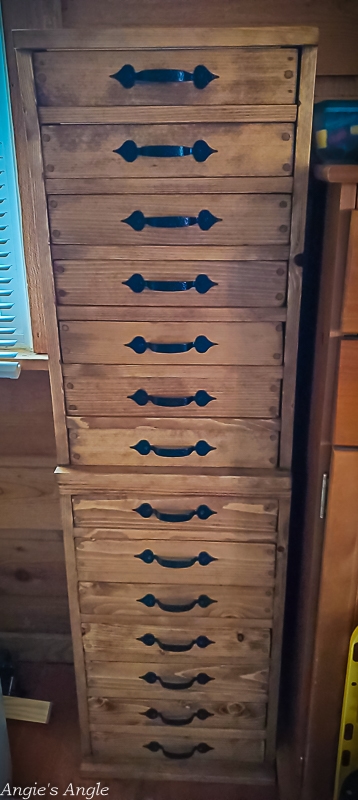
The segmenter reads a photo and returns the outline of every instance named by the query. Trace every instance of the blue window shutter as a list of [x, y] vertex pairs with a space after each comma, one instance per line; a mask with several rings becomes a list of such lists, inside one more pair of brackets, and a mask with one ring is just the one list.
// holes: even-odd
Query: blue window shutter
[[0, 360], [13, 359], [21, 356], [21, 350], [32, 350], [32, 341], [27, 286], [22, 234], [21, 211], [18, 186], [15, 148], [11, 112], [10, 98], [2, 23], [0, 18], [0, 160]]

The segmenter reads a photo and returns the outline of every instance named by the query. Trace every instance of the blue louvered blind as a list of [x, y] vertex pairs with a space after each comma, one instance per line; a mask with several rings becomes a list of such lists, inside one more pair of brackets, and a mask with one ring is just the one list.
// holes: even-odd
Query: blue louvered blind
[[[16, 360], [21, 355], [21, 351], [32, 349], [32, 342], [26, 276], [22, 236], [21, 215], [17, 176], [16, 161], [8, 80], [2, 22], [0, 17], [0, 217], [0, 362]], [[6, 374], [7, 369], [4, 365], [0, 374]]]

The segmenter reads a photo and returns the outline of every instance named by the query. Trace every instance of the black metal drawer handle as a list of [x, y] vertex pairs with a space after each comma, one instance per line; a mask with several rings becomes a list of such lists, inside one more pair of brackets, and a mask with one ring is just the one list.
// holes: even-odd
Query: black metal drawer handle
[[181, 753], [176, 753], [166, 750], [160, 743], [152, 740], [149, 744], [142, 746], [154, 753], [161, 751], [165, 757], [178, 760], [186, 759], [190, 758], [197, 752], [203, 754], [215, 749], [205, 743], [200, 743], [194, 747], [189, 751]]
[[157, 682], [164, 688], [170, 690], [188, 690], [196, 683], [201, 686], [203, 686], [215, 679], [204, 673], [199, 673], [187, 682], [173, 682], [164, 680], [154, 672], [149, 672], [139, 678], [151, 685], [153, 685]]
[[140, 209], [135, 211], [128, 217], [120, 221], [127, 224], [135, 231], [140, 232], [147, 226], [155, 228], [185, 228], [197, 225], [202, 231], [206, 231], [210, 230], [212, 226], [223, 219], [215, 217], [209, 210], [205, 209], [199, 212], [198, 216], [168, 216], [146, 217]]
[[198, 353], [203, 354], [207, 352], [212, 347], [217, 345], [217, 343], [209, 341], [206, 336], [200, 335], [192, 342], [176, 343], [156, 343], [148, 342], [141, 336], [137, 336], [129, 343], [124, 344], [138, 354], [144, 354], [148, 349], [149, 351], [161, 354], [171, 354], [187, 352], [194, 348]]
[[204, 609], [217, 602], [206, 595], [201, 595], [196, 599], [188, 603], [179, 605], [177, 604], [166, 604], [161, 601], [152, 594], [148, 594], [141, 598], [136, 600], [149, 608], [153, 608], [156, 604], [162, 611], [170, 613], [181, 613], [188, 612], [194, 609], [196, 605]]
[[140, 712], [142, 716], [146, 716], [149, 720], [153, 720], [160, 719], [165, 725], [172, 726], [180, 727], [190, 725], [194, 720], [196, 718], [201, 721], [204, 721], [210, 717], [215, 715], [205, 710], [200, 708], [189, 717], [187, 718], [171, 718], [165, 717], [162, 713], [158, 711], [154, 708], [150, 708], [145, 712]]
[[205, 274], [200, 274], [192, 281], [155, 281], [145, 280], [141, 274], [135, 273], [127, 280], [122, 283], [127, 286], [135, 293], [141, 293], [146, 289], [159, 292], [180, 292], [187, 291], [193, 288], [200, 294], [205, 294], [214, 286], [219, 285], [214, 282]]
[[192, 72], [183, 70], [167, 69], [149, 69], [136, 72], [135, 68], [130, 64], [126, 64], [117, 72], [109, 76], [119, 82], [126, 89], [130, 89], [137, 83], [179, 83], [192, 82], [196, 89], [204, 89], [208, 84], [219, 76], [210, 72], [206, 66], [202, 65], [197, 65]]
[[197, 563], [201, 566], [207, 566], [212, 562], [218, 560], [217, 558], [213, 557], [205, 551], [200, 552], [198, 555], [191, 558], [182, 560], [178, 559], [167, 559], [154, 554], [152, 550], [146, 549], [140, 554], [135, 555], [134, 557], [140, 559], [147, 564], [151, 564], [155, 561], [161, 566], [165, 568], [178, 569], [184, 569], [192, 567]]
[[121, 156], [127, 163], [133, 163], [139, 156], [143, 157], [160, 158], [170, 158], [192, 156], [196, 162], [202, 163], [206, 161], [210, 155], [219, 152], [212, 148], [203, 140], [197, 140], [192, 147], [188, 146], [160, 145], [138, 146], [134, 140], [126, 140], [121, 146], [113, 151]]
[[143, 503], [137, 508], [133, 510], [143, 518], [148, 519], [154, 515], [158, 520], [171, 523], [178, 523], [191, 521], [195, 515], [201, 520], [206, 520], [211, 516], [218, 512], [213, 511], [206, 505], [200, 505], [196, 510], [175, 514], [160, 512], [155, 509], [148, 503]]
[[140, 440], [135, 446], [131, 446], [130, 449], [136, 450], [140, 455], [147, 456], [152, 452], [159, 457], [180, 458], [189, 456], [195, 452], [199, 456], [204, 457], [211, 451], [217, 449], [208, 444], [205, 440], [200, 440], [193, 446], [178, 448], [169, 448], [152, 445], [146, 440]]
[[142, 389], [138, 389], [134, 394], [127, 397], [135, 402], [138, 406], [144, 406], [149, 402], [156, 406], [173, 408], [178, 407], [184, 407], [189, 405], [194, 402], [200, 407], [204, 407], [217, 398], [211, 396], [205, 391], [201, 390], [197, 391], [195, 395], [180, 397], [169, 397], [148, 395], [146, 391]]
[[162, 651], [178, 653], [190, 651], [195, 645], [200, 649], [204, 649], [216, 642], [203, 635], [197, 637], [197, 638], [186, 644], [172, 644], [163, 642], [151, 633], [147, 633], [142, 636], [137, 638], [137, 641], [141, 641], [145, 646], [151, 647], [157, 644]]

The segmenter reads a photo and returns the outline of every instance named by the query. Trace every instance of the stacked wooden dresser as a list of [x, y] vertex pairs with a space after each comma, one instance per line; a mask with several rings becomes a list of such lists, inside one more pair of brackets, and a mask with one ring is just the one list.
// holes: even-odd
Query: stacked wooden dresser
[[25, 108], [38, 250], [46, 299], [52, 386], [73, 635], [85, 768], [91, 774], [253, 782], [270, 779], [274, 759], [284, 601], [295, 372], [315, 56], [315, 29], [143, 30], [15, 32], [20, 80]]

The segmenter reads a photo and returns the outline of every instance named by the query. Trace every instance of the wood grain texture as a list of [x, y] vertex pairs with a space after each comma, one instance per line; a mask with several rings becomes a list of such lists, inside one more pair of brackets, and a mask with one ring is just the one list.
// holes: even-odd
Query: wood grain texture
[[225, 796], [227, 788], [235, 791], [240, 786], [240, 798], [251, 800], [253, 796], [260, 798], [275, 798], [275, 771], [266, 763], [251, 763], [234, 760], [221, 762], [213, 760], [209, 763], [195, 764], [195, 771], [190, 763], [186, 767], [182, 763], [178, 765], [171, 762], [162, 763], [159, 777], [158, 762], [152, 763], [148, 760], [125, 761], [119, 765], [115, 763], [87, 759], [81, 763], [81, 775], [92, 781], [100, 775], [105, 781], [125, 780], [136, 786], [138, 780], [141, 784], [145, 781], [149, 782], [150, 787], [156, 782], [164, 785], [166, 792], [168, 784], [173, 784], [177, 787], [178, 780], [185, 788], [185, 794], [194, 789], [197, 798], [198, 786], [205, 790], [205, 799], [207, 795], [207, 787], [215, 787], [216, 792], [220, 791], [220, 795]]
[[[52, 243], [52, 257], [59, 260], [98, 259], [102, 261], [114, 259], [134, 260], [143, 261], [173, 259], [173, 251], [171, 246], [138, 246], [134, 245], [124, 248], [120, 246], [100, 245], [96, 244], [91, 246], [83, 245], [61, 245]], [[201, 247], [191, 246], [175, 247], [175, 260], [192, 261], [198, 260], [217, 261], [246, 261], [287, 260], [289, 253], [288, 245], [247, 245], [233, 246], [219, 246]]]
[[251, 123], [258, 122], [296, 122], [297, 106], [293, 104], [284, 105], [250, 105], [184, 106], [83, 106], [40, 106], [38, 110], [41, 125], [54, 124], [110, 124], [173, 123], [189, 122], [201, 123], [224, 122], [230, 123], [245, 122]]
[[138, 585], [102, 582], [81, 582], [79, 586], [79, 596], [82, 619], [86, 622], [90, 615], [94, 621], [97, 617], [118, 625], [128, 617], [138, 621], [150, 620], [154, 622], [160, 621], [169, 624], [178, 619], [187, 624], [189, 631], [192, 619], [208, 619], [215, 622], [219, 621], [221, 626], [231, 626], [238, 620], [262, 619], [270, 620], [272, 612], [273, 591], [264, 587], [209, 587], [201, 584], [196, 593], [194, 587], [159, 585], [155, 586], [155, 597], [161, 604], [182, 606], [191, 603], [201, 595], [207, 595], [214, 602], [205, 608], [197, 604], [192, 610], [180, 612], [166, 611], [156, 604], [149, 609], [140, 600], [148, 594], [148, 584]]
[[[6, 591], [12, 592], [7, 596], [2, 596], [1, 600], [0, 623], [0, 630], [12, 632], [36, 634], [49, 634], [53, 633], [69, 635], [70, 631], [67, 594], [65, 583], [63, 587], [62, 596], [56, 596], [56, 564], [54, 569], [50, 567], [48, 576], [43, 575], [41, 580], [37, 580], [31, 571], [32, 564], [26, 569], [20, 559], [18, 565], [14, 572], [14, 579], [7, 584]], [[22, 587], [20, 582], [20, 590], [18, 594], [18, 579], [15, 575], [25, 575], [26, 571], [30, 577], [31, 582], [35, 579], [36, 589], [40, 595], [25, 595], [21, 593]], [[54, 574], [54, 586], [51, 585]], [[61, 560], [64, 566], [64, 555]]]
[[349, 240], [347, 258], [347, 266], [342, 313], [341, 329], [344, 334], [354, 333], [358, 333], [358, 210], [352, 212], [351, 218]]
[[1, 505], [0, 528], [11, 530], [15, 529], [56, 530], [61, 529], [58, 492], [53, 470], [48, 468], [26, 468], [22, 467], [16, 468], [0, 467], [0, 476]]
[[[191, 193], [222, 194], [271, 193], [275, 194], [290, 193], [293, 185], [293, 177], [262, 177], [188, 178], [172, 178], [170, 182], [163, 178], [135, 178], [135, 185], [132, 178], [48, 178], [45, 182], [48, 195], [95, 194], [132, 194], [134, 186], [139, 194], [186, 194]], [[157, 114], [158, 107], [154, 110]], [[211, 119], [214, 112], [211, 111]], [[129, 113], [133, 113], [132, 108]], [[120, 254], [117, 258], [121, 258]]]
[[[251, 49], [205, 49], [205, 33], [200, 31], [199, 45], [193, 54], [190, 49], [190, 38], [196, 34], [194, 30], [184, 32], [187, 49], [182, 45], [180, 50], [170, 49], [170, 39], [180, 39], [180, 30], [168, 32], [167, 42], [163, 45], [163, 29], [152, 36], [148, 29], [143, 32], [146, 42], [144, 48], [152, 48], [150, 52], [139, 49], [140, 27], [136, 32], [136, 51], [121, 49], [119, 36], [112, 51], [92, 51], [89, 59], [87, 53], [79, 50], [70, 52], [43, 52], [34, 54], [34, 64], [38, 104], [42, 106], [125, 106], [182, 105], [281, 104], [294, 103], [297, 74], [297, 50], [273, 48]], [[167, 69], [193, 71], [196, 65], [203, 64], [216, 77], [205, 89], [198, 91], [192, 82], [161, 84], [137, 84], [131, 89], [126, 89], [111, 76], [118, 72], [124, 64], [132, 64], [136, 71], [151, 69]], [[235, 36], [235, 31], [222, 29], [224, 36]], [[128, 30], [123, 34], [129, 38], [131, 34]], [[82, 48], [86, 42], [82, 37]], [[52, 46], [48, 38], [47, 47]], [[71, 40], [67, 34], [67, 44]], [[19, 36], [15, 42], [19, 46]]]
[[[169, 204], [166, 196], [134, 195], [123, 196], [87, 195], [49, 196], [49, 214], [52, 243], [57, 244], [73, 244], [96, 245], [100, 236], [107, 245], [153, 245], [196, 246], [215, 245], [286, 244], [289, 238], [290, 214], [290, 197], [286, 195], [212, 195], [208, 198], [194, 195], [185, 197], [172, 195]], [[141, 211], [145, 217], [179, 216], [197, 218], [202, 209], [207, 210], [219, 220], [207, 231], [199, 229], [198, 225], [181, 228], [165, 228], [145, 226], [143, 230], [136, 231], [124, 221], [136, 211]]]
[[[292, 173], [294, 142], [294, 126], [287, 123], [205, 124], [191, 123], [163, 125], [157, 124], [87, 125], [66, 124], [41, 126], [45, 176], [49, 178], [106, 178], [187, 177], [284, 176]], [[193, 148], [195, 142], [204, 140], [209, 147], [208, 156], [201, 162], [192, 155], [165, 158], [141, 155], [137, 150], [138, 156], [129, 161], [117, 151], [128, 141], [134, 142], [137, 148], [156, 146], [171, 146]]]
[[43, 371], [22, 371], [18, 380], [2, 380], [0, 396], [0, 429], [1, 451], [0, 459], [2, 463], [11, 463], [15, 457], [19, 465], [27, 463], [29, 466], [32, 458], [35, 467], [37, 459], [44, 457], [55, 467], [56, 461], [56, 454], [50, 390], [48, 374]]
[[[194, 699], [163, 700], [155, 707], [158, 714], [157, 719], [150, 719], [145, 715], [151, 707], [150, 702], [140, 701], [132, 703], [114, 698], [96, 697], [90, 697], [89, 701], [90, 721], [93, 728], [107, 725], [130, 726], [134, 730], [143, 729], [147, 732], [151, 732], [154, 736], [158, 733], [163, 733], [167, 728], [159, 714], [169, 720], [179, 721], [189, 719], [201, 708], [200, 701]], [[203, 732], [210, 728], [253, 730], [262, 730], [265, 726], [265, 719], [266, 707], [264, 703], [241, 703], [229, 702], [223, 703], [212, 701], [205, 704], [205, 709], [211, 716], [205, 720], [205, 725], [195, 716], [190, 726], [190, 730], [197, 729], [196, 733]]]
[[358, 447], [358, 417], [357, 413], [358, 403], [358, 341], [342, 340], [340, 346], [340, 353], [337, 392], [336, 410], [333, 437], [333, 443], [339, 446]]
[[[182, 364], [256, 365], [280, 366], [282, 357], [282, 323], [229, 323], [224, 324], [203, 322], [179, 323], [101, 322], [67, 321], [59, 323], [60, 336], [63, 359], [64, 363], [121, 364], [166, 364], [175, 366]], [[198, 336], [205, 336], [215, 346], [210, 346], [206, 353], [198, 353], [194, 347], [183, 353], [157, 353], [148, 348], [144, 353], [137, 354], [129, 345], [136, 336], [142, 336], [147, 343], [160, 344], [177, 344], [194, 342]]]
[[[155, 559], [151, 564], [147, 564], [137, 557], [146, 549], [146, 541], [125, 542], [110, 540], [89, 541], [85, 539], [76, 539], [76, 549], [79, 581], [100, 581], [142, 583], [147, 582], [165, 584], [172, 584], [174, 580], [179, 585], [196, 585], [202, 581], [207, 584], [227, 586], [264, 586], [270, 588], [274, 585], [275, 547], [269, 544], [207, 543], [207, 552], [216, 560], [203, 567], [197, 561], [189, 568], [176, 568], [174, 574], [173, 569], [162, 567]], [[161, 558], [172, 560], [189, 560], [199, 555], [205, 546], [203, 542], [192, 541], [182, 542], [172, 541], [153, 543], [152, 552]]]
[[51, 633], [50, 634], [44, 633], [0, 632], [0, 647], [10, 651], [14, 662], [34, 662], [42, 664], [49, 663], [61, 663], [72, 664], [73, 658], [71, 637], [69, 634]]
[[[57, 313], [58, 321], [82, 321], [139, 322], [193, 322], [193, 307], [187, 307], [163, 306], [158, 308], [151, 306], [144, 307], [126, 306], [57, 306]], [[287, 312], [285, 307], [278, 306], [268, 307], [245, 307], [241, 308], [226, 306], [228, 307], [196, 307], [194, 312], [197, 323], [206, 322], [223, 322], [227, 323], [236, 322], [286, 322]]]
[[143, 389], [152, 400], [145, 405], [145, 415], [157, 417], [159, 408], [154, 399], [189, 398], [196, 396], [196, 391], [206, 391], [211, 399], [204, 407], [193, 401], [187, 406], [165, 407], [165, 417], [205, 417], [214, 415], [218, 417], [251, 417], [272, 418], [278, 416], [281, 384], [281, 367], [227, 367], [217, 366], [213, 375], [210, 368], [197, 365], [170, 367], [170, 376], [165, 366], [136, 367], [109, 365], [65, 365], [63, 369], [67, 415], [143, 416], [143, 407], [132, 399], [136, 391]]
[[[174, 465], [189, 466], [199, 466], [204, 459], [205, 467], [254, 467], [271, 468], [277, 465], [279, 437], [279, 420], [217, 419], [204, 419], [198, 418], [190, 422], [186, 418], [89, 417], [85, 418], [68, 417], [71, 464], [122, 466], [165, 466], [170, 468]], [[136, 448], [141, 441], [150, 442], [149, 450], [143, 453]], [[198, 450], [198, 442], [206, 442], [205, 451], [202, 455]], [[207, 444], [211, 448], [207, 453]], [[180, 450], [176, 456], [175, 449]]]
[[[152, 306], [158, 308], [163, 306], [208, 307], [258, 307], [283, 306], [286, 293], [287, 269], [285, 262], [172, 262], [151, 262], [140, 264], [136, 261], [123, 262], [113, 261], [55, 261], [54, 267], [57, 301], [60, 304], [75, 306], [128, 306], [141, 307]], [[140, 293], [134, 291], [125, 283], [135, 274], [141, 274], [145, 281], [195, 281], [198, 275], [205, 274], [215, 285], [202, 294], [193, 287], [185, 291], [157, 291], [146, 286]]]
[[66, 595], [66, 583], [63, 547], [62, 542], [58, 542], [42, 540], [29, 540], [19, 539], [14, 535], [13, 539], [2, 540], [1, 547], [0, 579], [1, 593], [7, 597], [14, 596], [54, 597], [58, 596], [62, 598]]
[[[186, 684], [198, 675], [198, 668], [181, 661], [165, 666], [159, 662], [148, 669], [148, 664], [144, 663], [87, 661], [87, 671], [89, 696], [124, 697], [131, 700], [144, 699], [152, 701], [178, 699], [178, 689], [164, 688], [159, 681], [149, 686], [143, 677], [149, 671], [153, 671], [164, 682]], [[267, 682], [268, 670], [254, 665], [238, 664], [236, 665], [206, 665], [205, 672], [212, 679], [205, 687], [194, 681], [192, 687], [179, 690], [181, 699], [194, 698], [204, 702], [213, 699], [255, 702], [267, 699]]]

